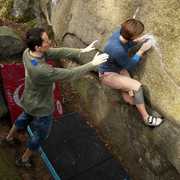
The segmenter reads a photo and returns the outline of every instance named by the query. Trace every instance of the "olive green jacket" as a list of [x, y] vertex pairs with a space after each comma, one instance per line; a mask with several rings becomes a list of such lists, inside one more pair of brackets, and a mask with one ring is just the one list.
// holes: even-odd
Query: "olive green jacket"
[[23, 54], [23, 61], [25, 69], [25, 86], [24, 91], [21, 97], [21, 103], [24, 109], [28, 114], [39, 117], [42, 116], [46, 116], [52, 114], [55, 108], [54, 105], [53, 82], [65, 82], [72, 81], [81, 77], [86, 73], [93, 69], [93, 64], [90, 62], [84, 65], [69, 69], [59, 68], [54, 68], [50, 65], [46, 63], [46, 60], [51, 60], [61, 58], [77, 58], [80, 56], [82, 49], [66, 48], [51, 48], [46, 52], [44, 53], [42, 58], [35, 57], [30, 54], [28, 49], [25, 50]]

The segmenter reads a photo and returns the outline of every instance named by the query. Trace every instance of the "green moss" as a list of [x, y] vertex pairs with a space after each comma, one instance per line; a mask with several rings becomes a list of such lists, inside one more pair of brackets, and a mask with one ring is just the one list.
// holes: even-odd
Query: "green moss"
[[35, 27], [36, 23], [32, 21], [31, 21], [28, 23], [27, 24], [25, 27], [28, 31], [29, 30]]
[[159, 143], [162, 139], [157, 133], [153, 133], [153, 140], [156, 145], [159, 144]]
[[2, 148], [0, 146], [0, 163], [1, 161], [0, 166], [0, 179], [3, 180], [21, 180], [20, 176], [19, 175], [16, 170], [15, 165], [12, 164], [8, 156]]
[[[34, 0], [29, 0], [29, 4], [31, 5], [34, 4]], [[22, 0], [25, 2], [26, 2], [26, 0]]]
[[31, 11], [31, 8], [27, 8], [26, 11], [25, 11], [23, 16], [18, 17], [18, 18], [13, 16], [9, 16], [9, 19], [13, 20], [15, 22], [20, 23], [24, 23], [28, 22], [36, 17], [35, 16]]
[[18, 22], [24, 23], [29, 21], [35, 18], [35, 15], [31, 12], [31, 8], [27, 8], [25, 12], [24, 11], [24, 15], [18, 18]]
[[[23, 15], [23, 16], [18, 17], [10, 16], [9, 14], [10, 12], [13, 8], [14, 2], [12, 1], [13, 2], [6, 3], [6, 10], [2, 15], [4, 18], [12, 20], [17, 23], [24, 23], [29, 21], [35, 18], [35, 16], [32, 12], [32, 8], [30, 7], [26, 9]], [[31, 0], [29, 2], [30, 5], [34, 3], [34, 2], [35, 1]], [[3, 4], [6, 2], [1, 3]], [[2, 6], [3, 8], [3, 5]]]
[[9, 1], [7, 2], [4, 0], [4, 2], [3, 0], [1, 4], [3, 5], [1, 6], [6, 8], [6, 10], [2, 15], [4, 18], [9, 19], [9, 12], [12, 10], [14, 3], [13, 1]]
[[48, 33], [49, 39], [53, 40], [54, 38], [54, 33], [55, 32], [51, 31]]
[[2, 0], [0, 4], [0, 9], [4, 7], [5, 0]]
[[90, 97], [88, 94], [88, 92], [90, 88], [90, 86], [88, 82], [82, 79], [78, 79], [80, 80], [73, 82], [73, 85], [77, 90], [81, 96], [88, 108], [89, 109], [90, 109], [90, 105], [91, 106], [89, 97]]
[[33, 5], [34, 4], [34, 0], [29, 0], [29, 4]]

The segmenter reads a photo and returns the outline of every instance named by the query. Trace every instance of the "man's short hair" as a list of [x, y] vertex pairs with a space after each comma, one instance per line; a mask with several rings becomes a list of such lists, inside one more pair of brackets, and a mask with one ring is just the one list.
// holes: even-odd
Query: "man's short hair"
[[31, 51], [35, 51], [35, 47], [37, 46], [41, 46], [43, 41], [42, 37], [42, 33], [46, 31], [45, 30], [41, 28], [34, 28], [30, 30], [29, 30], [26, 35], [26, 43], [28, 47]]
[[122, 35], [122, 37], [129, 41], [131, 41], [135, 39], [136, 38], [141, 35], [144, 30], [144, 26], [142, 22], [138, 20], [134, 19], [127, 19], [126, 21], [122, 23], [120, 31], [120, 35]]

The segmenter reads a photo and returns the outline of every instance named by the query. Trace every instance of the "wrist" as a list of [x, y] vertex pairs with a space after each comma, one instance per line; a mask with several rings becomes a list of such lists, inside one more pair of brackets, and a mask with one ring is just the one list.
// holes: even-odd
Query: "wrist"
[[94, 61], [91, 61], [91, 63], [93, 66], [97, 66], [96, 65]]
[[86, 51], [85, 47], [84, 49], [81, 49], [81, 53], [85, 53]]
[[143, 56], [141, 55], [145, 52], [143, 50], [139, 49], [139, 50], [136, 54], [140, 56]]

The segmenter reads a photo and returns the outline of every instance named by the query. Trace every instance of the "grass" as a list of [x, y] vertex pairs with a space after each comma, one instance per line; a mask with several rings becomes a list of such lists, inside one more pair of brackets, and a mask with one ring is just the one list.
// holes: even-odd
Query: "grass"
[[12, 164], [12, 163], [8, 156], [2, 147], [0, 147], [0, 179], [3, 180], [21, 180], [21, 179], [16, 169], [14, 164]]

